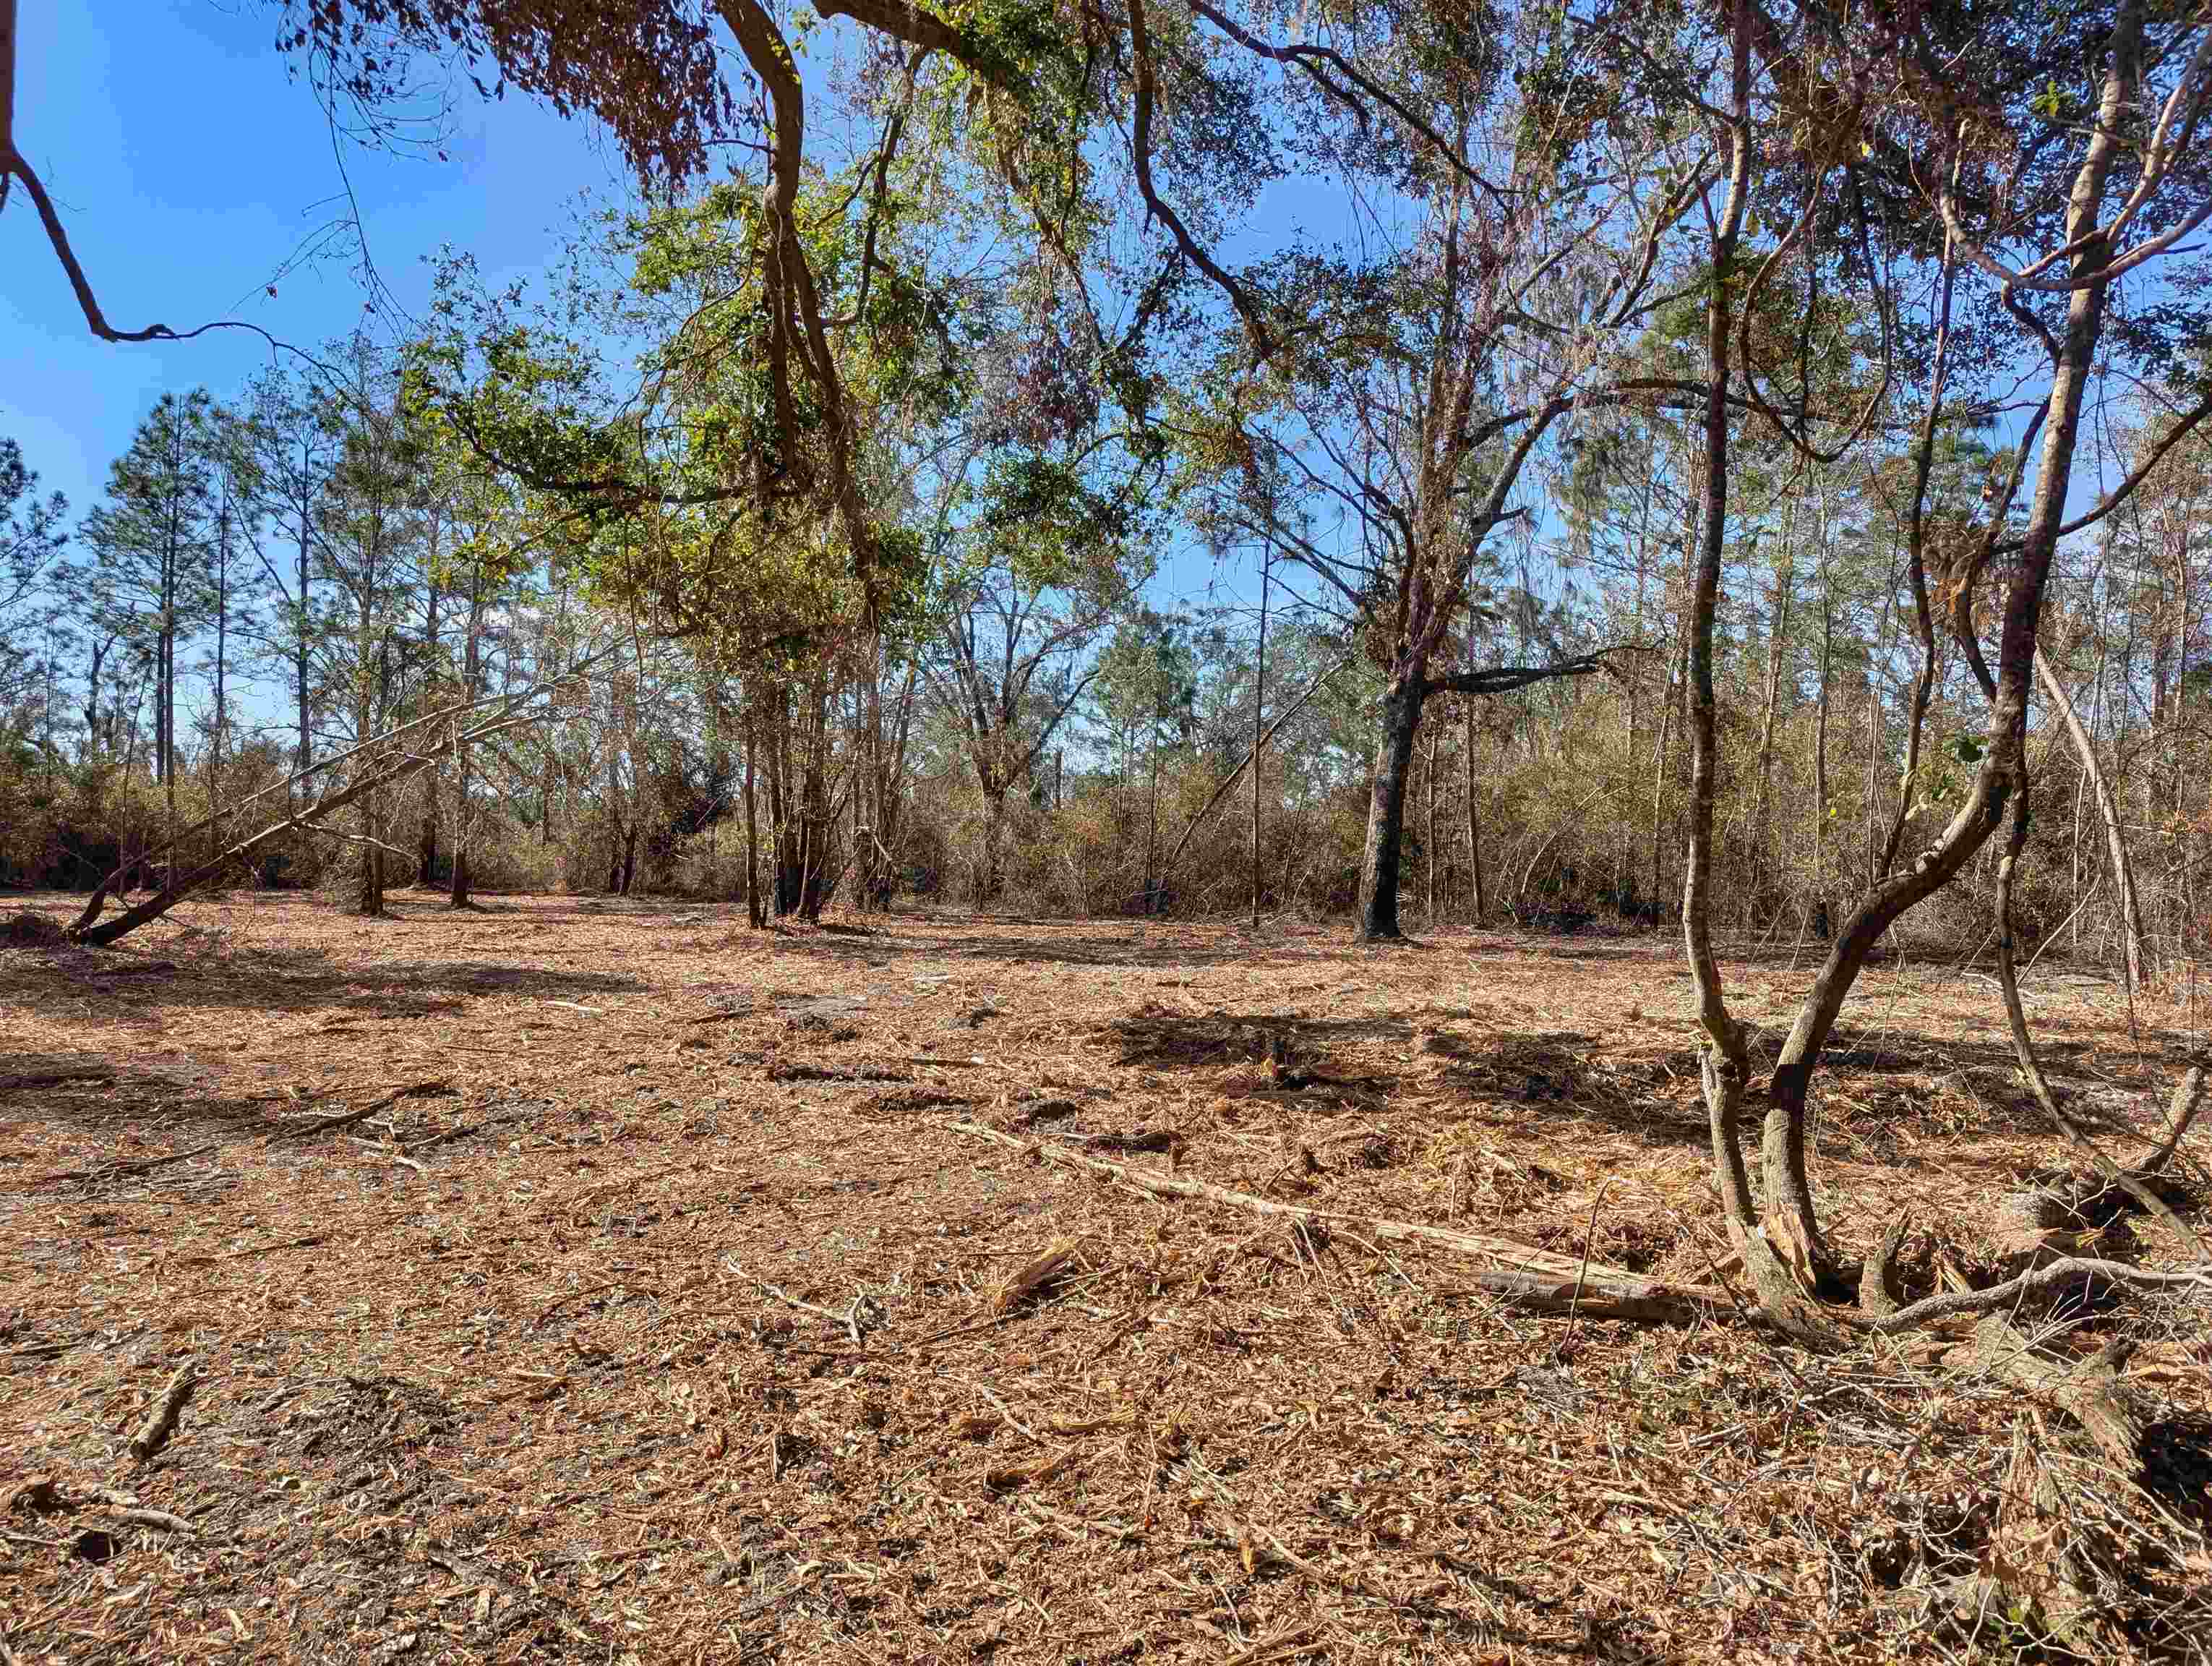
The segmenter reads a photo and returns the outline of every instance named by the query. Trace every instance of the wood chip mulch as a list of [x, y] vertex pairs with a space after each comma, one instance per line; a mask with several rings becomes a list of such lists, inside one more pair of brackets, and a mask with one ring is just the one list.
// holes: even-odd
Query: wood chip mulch
[[[1711, 1196], [1686, 982], [1672, 939], [1439, 933], [1405, 949], [1355, 950], [1337, 929], [872, 915], [836, 931], [747, 932], [741, 907], [500, 897], [466, 915], [407, 892], [387, 920], [356, 921], [310, 897], [246, 895], [187, 908], [106, 953], [47, 945], [0, 948], [0, 1662], [1099, 1662], [1855, 1660], [2100, 1651], [2104, 1657], [2206, 1658], [2212, 1359], [2202, 1294], [2133, 1304], [2130, 1379], [2163, 1409], [2148, 1493], [2093, 1476], [2057, 1417], [1994, 1383], [1940, 1376], [1912, 1339], [1814, 1359], [1725, 1317], [1687, 1328], [1531, 1315], [1465, 1284], [1465, 1266], [1335, 1229], [1143, 1194], [1024, 1147], [1046, 1140], [1322, 1211], [1448, 1225], [1615, 1268], [1741, 1290]], [[2065, 1160], [2012, 1071], [1993, 987], [1970, 970], [1914, 960], [1869, 972], [1823, 1079], [1815, 1170], [1842, 1249], [1861, 1255], [1909, 1207], [1971, 1264], [1991, 1249], [1998, 1195]], [[2185, 1006], [2126, 1008], [2101, 980], [2039, 968], [2030, 1007], [2059, 1081], [2136, 1156], [2191, 1037]], [[1738, 958], [1729, 975], [1770, 1061], [1814, 964], [1782, 951]], [[2039, 1575], [2021, 1477], [2073, 1470], [2069, 1542], [2114, 1544], [2102, 1583], [2056, 1556]], [[2020, 1615], [1960, 1605], [1957, 1593], [2001, 1565], [2048, 1597]], [[173, 1430], [132, 1450], [183, 1375]], [[2173, 1258], [2139, 1219], [2134, 1255]]]

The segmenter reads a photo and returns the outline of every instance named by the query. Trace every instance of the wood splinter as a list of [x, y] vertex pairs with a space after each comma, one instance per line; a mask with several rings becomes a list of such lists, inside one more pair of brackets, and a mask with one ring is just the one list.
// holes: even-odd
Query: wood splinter
[[129, 1443], [132, 1452], [141, 1462], [148, 1461], [165, 1445], [176, 1429], [182, 1408], [191, 1397], [198, 1383], [194, 1362], [187, 1360], [176, 1371], [160, 1399]]
[[999, 1290], [992, 1301], [991, 1310], [997, 1315], [1008, 1314], [1034, 1296], [1057, 1278], [1081, 1245], [1080, 1237], [1060, 1241], [1015, 1272]]

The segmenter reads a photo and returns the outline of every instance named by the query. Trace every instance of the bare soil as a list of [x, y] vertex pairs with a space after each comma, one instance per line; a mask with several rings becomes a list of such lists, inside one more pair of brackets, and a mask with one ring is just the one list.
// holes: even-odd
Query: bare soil
[[[1671, 939], [1439, 933], [1407, 948], [1356, 950], [1336, 930], [895, 915], [820, 931], [755, 933], [727, 907], [505, 897], [460, 915], [411, 892], [373, 922], [303, 897], [250, 896], [190, 906], [106, 953], [30, 941], [0, 952], [0, 1662], [955, 1661], [1818, 1660], [2207, 1656], [2212, 1358], [2202, 1292], [2079, 1314], [2077, 1350], [2130, 1335], [2129, 1384], [2156, 1412], [2142, 1484], [2097, 1469], [2052, 1413], [1995, 1383], [1938, 1373], [1921, 1338], [1815, 1359], [1725, 1314], [1695, 1328], [1529, 1315], [1466, 1286], [1466, 1264], [1203, 1201], [1160, 1200], [977, 1137], [963, 1122], [1325, 1210], [1437, 1223], [1698, 1284], [1726, 1281], [1680, 952]], [[1989, 979], [1917, 959], [1869, 972], [1823, 1077], [1815, 1169], [1840, 1246], [1861, 1255], [1908, 1208], [1976, 1275], [1998, 1265], [1996, 1200], [2069, 1161], [2016, 1079]], [[2124, 1162], [2142, 1155], [2200, 1015], [2045, 964], [2027, 988], [2057, 1078]], [[1814, 965], [1786, 952], [1736, 957], [1729, 977], [1770, 1059]], [[167, 1441], [141, 1462], [130, 1440], [187, 1360], [198, 1378]], [[2155, 1222], [2086, 1225], [2103, 1254], [2175, 1263]], [[1067, 1259], [1035, 1291], [1007, 1288], [1054, 1249]]]

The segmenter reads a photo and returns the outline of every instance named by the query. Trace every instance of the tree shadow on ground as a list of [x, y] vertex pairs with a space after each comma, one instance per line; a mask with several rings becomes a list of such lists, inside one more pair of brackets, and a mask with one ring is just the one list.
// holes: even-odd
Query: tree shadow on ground
[[[172, 1136], [181, 1144], [198, 1144], [216, 1133], [246, 1136], [271, 1128], [271, 1110], [293, 1102], [288, 1094], [217, 1094], [206, 1091], [213, 1073], [179, 1051], [119, 1060], [99, 1053], [16, 1055], [0, 1065], [0, 1118], [25, 1124], [60, 1125], [87, 1132], [126, 1127], [137, 1134]], [[11, 1183], [93, 1184], [137, 1179], [128, 1172], [105, 1176], [96, 1172], [72, 1180], [42, 1173], [10, 1176]], [[158, 1148], [120, 1150], [108, 1162], [125, 1164], [163, 1155]], [[160, 1184], [160, 1170], [148, 1170], [145, 1179]]]
[[[1147, 1006], [1104, 1025], [1097, 1033], [1118, 1066], [1224, 1081], [1267, 1065], [1282, 1092], [1351, 1087], [1432, 1105], [1456, 1101], [1469, 1113], [1589, 1123], [1654, 1146], [1704, 1145], [1710, 1134], [1694, 1054], [1689, 1047], [1625, 1038], [1612, 1043], [1582, 1031], [1459, 1032], [1450, 1022], [1474, 1015], [1437, 1007], [1413, 1013], [1318, 1018], [1268, 1011], [1182, 1015]], [[2045, 1117], [2014, 1074], [2010, 1047], [1887, 1031], [1840, 1031], [1814, 1081], [1818, 1120], [1858, 1154], [1915, 1167], [1915, 1140], [2050, 1134]], [[1754, 1066], [1771, 1066], [1786, 1035], [1779, 1027], [1752, 1032]], [[1762, 1081], [1755, 1078], [1747, 1112], [1754, 1120], [1765, 1108]], [[2063, 1060], [2053, 1060], [2053, 1075], [2064, 1085]]]
[[1237, 965], [1256, 969], [1278, 968], [1339, 960], [1345, 945], [1333, 941], [1310, 948], [1275, 942], [1220, 945], [1195, 939], [1165, 941], [1139, 935], [1111, 937], [1094, 929], [1087, 933], [1035, 937], [903, 932], [779, 933], [762, 939], [779, 953], [805, 958], [863, 964], [893, 960], [984, 961], [1008, 964], [1064, 964], [1130, 970], [1153, 970], [1167, 976], [1182, 968]]
[[31, 1012], [64, 1009], [81, 1021], [88, 1009], [104, 1019], [129, 1027], [155, 1028], [183, 1014], [355, 1012], [368, 1018], [408, 1018], [460, 1012], [472, 1000], [506, 994], [544, 1000], [641, 993], [651, 987], [628, 976], [486, 960], [407, 959], [348, 964], [318, 948], [252, 949], [217, 958], [190, 955], [176, 961], [158, 956], [128, 958], [97, 951], [66, 947], [0, 968], [0, 999]]

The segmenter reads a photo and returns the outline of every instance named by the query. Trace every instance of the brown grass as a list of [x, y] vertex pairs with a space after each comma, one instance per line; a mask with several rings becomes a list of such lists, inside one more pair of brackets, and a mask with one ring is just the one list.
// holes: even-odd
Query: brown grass
[[[2130, 1383], [2159, 1411], [2148, 1491], [2086, 1460], [2057, 1422], [1996, 1384], [1933, 1374], [1924, 1340], [1816, 1360], [1730, 1322], [1688, 1330], [1522, 1315], [1463, 1286], [1461, 1267], [1201, 1204], [1147, 1198], [956, 1133], [962, 1118], [1318, 1207], [1436, 1222], [1701, 1283], [1730, 1271], [1708, 1191], [1686, 979], [1669, 941], [1443, 933], [1408, 949], [1355, 951], [1334, 931], [901, 917], [854, 931], [752, 934], [728, 908], [509, 898], [462, 916], [409, 894], [389, 921], [362, 922], [300, 897], [192, 905], [112, 952], [0, 947], [0, 1660], [602, 1661], [1637, 1660], [2206, 1655], [2211, 1362], [2202, 1297], [2135, 1304], [2086, 1324], [2081, 1346], [2131, 1328]], [[1971, 1267], [1994, 1266], [1996, 1196], [2064, 1158], [2013, 1074], [1990, 984], [1936, 964], [1870, 971], [1823, 1081], [1817, 1171], [1840, 1245], [1863, 1254], [1899, 1207], [1940, 1228]], [[2076, 1105], [2148, 1136], [2188, 1032], [2185, 1009], [2125, 1010], [2101, 980], [2039, 969], [2031, 1012]], [[1812, 967], [1780, 954], [1728, 969], [1769, 1057]], [[141, 1465], [127, 1444], [186, 1359], [198, 1378], [168, 1444]]]

